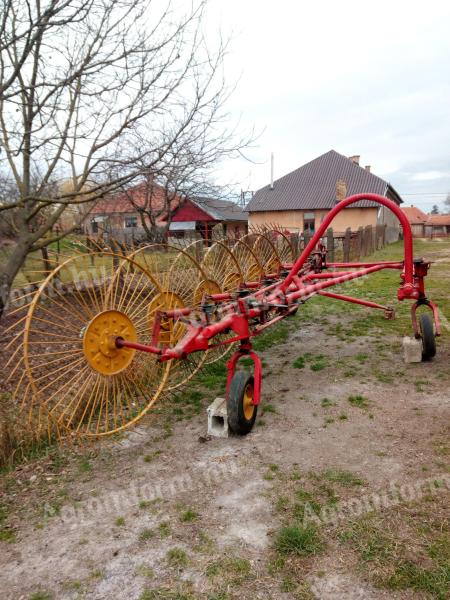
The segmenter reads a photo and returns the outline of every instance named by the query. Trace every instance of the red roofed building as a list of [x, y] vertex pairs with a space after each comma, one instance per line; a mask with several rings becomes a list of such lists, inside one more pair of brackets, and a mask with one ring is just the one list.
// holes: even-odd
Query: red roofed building
[[[176, 194], [171, 195], [160, 185], [153, 183], [150, 186], [146, 183], [142, 183], [126, 191], [98, 201], [91, 212], [91, 219], [86, 225], [87, 233], [95, 237], [107, 233], [123, 240], [130, 236], [137, 236], [144, 231], [142, 225], [139, 207], [146, 211], [151, 210], [155, 216], [157, 225], [163, 226], [168, 218], [168, 212], [174, 213], [185, 200]], [[145, 215], [146, 223], [150, 220]]]
[[424, 213], [421, 209], [412, 206], [408, 207], [402, 208], [406, 215], [411, 226], [412, 232], [414, 237], [425, 237], [429, 238], [438, 237], [447, 237], [450, 233], [450, 214], [433, 215]]
[[[174, 194], [170, 197], [165, 189], [157, 184], [148, 185], [143, 183], [127, 191], [99, 201], [90, 213], [90, 219], [86, 224], [86, 233], [94, 237], [100, 237], [105, 234], [122, 241], [138, 240], [145, 237], [145, 230], [142, 225], [143, 211], [151, 212], [158, 226], [164, 227], [170, 219], [167, 235], [174, 238], [199, 235], [207, 242], [213, 238], [212, 229], [220, 225], [220, 236], [229, 235], [238, 238], [247, 232], [248, 213], [244, 212], [237, 204], [228, 201], [205, 198], [186, 199]], [[145, 215], [146, 222], [150, 224], [149, 217]]]
[[221, 225], [219, 235], [238, 238], [247, 233], [248, 227], [248, 213], [244, 211], [236, 204], [229, 201], [206, 198], [196, 198], [195, 200], [189, 199], [177, 210], [172, 219], [169, 228], [169, 236], [176, 237], [184, 237], [195, 230], [207, 241], [211, 240], [213, 236], [213, 228]]

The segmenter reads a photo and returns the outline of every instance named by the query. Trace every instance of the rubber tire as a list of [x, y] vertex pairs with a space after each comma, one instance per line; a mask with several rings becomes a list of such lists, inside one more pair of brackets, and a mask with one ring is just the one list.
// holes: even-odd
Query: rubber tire
[[426, 361], [434, 357], [436, 353], [436, 343], [433, 325], [433, 322], [430, 317], [426, 314], [422, 314], [419, 318], [419, 328], [421, 336], [422, 344], [422, 360]]
[[245, 416], [243, 408], [243, 401], [245, 389], [248, 384], [254, 385], [254, 380], [253, 376], [244, 371], [237, 371], [233, 377], [231, 382], [227, 400], [227, 408], [228, 424], [231, 431], [236, 434], [241, 435], [247, 435], [251, 430], [255, 422], [257, 414], [257, 406], [254, 407], [252, 418], [248, 420]]

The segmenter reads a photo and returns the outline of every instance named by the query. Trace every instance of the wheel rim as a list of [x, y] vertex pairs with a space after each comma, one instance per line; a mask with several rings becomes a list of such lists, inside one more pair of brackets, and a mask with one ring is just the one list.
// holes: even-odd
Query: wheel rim
[[254, 414], [255, 406], [253, 403], [254, 393], [254, 386], [248, 382], [244, 390], [243, 401], [243, 409], [244, 415], [246, 420], [251, 420]]
[[[122, 430], [141, 419], [154, 404], [164, 388], [171, 365], [159, 363], [155, 355], [120, 351], [114, 347], [111, 339], [116, 331], [144, 343], [151, 343], [151, 334], [147, 319], [147, 306], [160, 289], [157, 283], [145, 270], [130, 259], [107, 253], [97, 253], [86, 256], [78, 255], [64, 262], [44, 280], [34, 298], [27, 315], [24, 336], [24, 363], [31, 389], [30, 401], [32, 406], [46, 411], [59, 427], [87, 436], [102, 436]], [[90, 269], [91, 261], [98, 266]]]
[[[145, 268], [160, 285], [161, 291], [153, 300], [148, 309], [147, 319], [152, 330], [157, 310], [164, 311], [198, 306], [196, 292], [202, 281], [206, 280], [207, 276], [191, 252], [166, 244], [153, 244], [138, 249], [130, 256]], [[193, 377], [202, 367], [208, 359], [209, 352], [191, 353], [186, 359], [171, 361], [171, 368], [165, 391], [173, 391], [179, 388]], [[183, 336], [187, 330], [187, 326], [180, 321], [173, 322], [173, 319], [162, 319], [159, 339], [162, 346], [174, 346]]]

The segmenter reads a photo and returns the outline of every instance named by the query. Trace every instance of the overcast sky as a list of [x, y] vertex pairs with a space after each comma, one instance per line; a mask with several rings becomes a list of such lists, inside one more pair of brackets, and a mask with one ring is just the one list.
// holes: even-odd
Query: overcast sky
[[359, 153], [362, 165], [371, 165], [373, 172], [390, 182], [402, 196], [406, 205], [413, 204], [427, 211], [435, 204], [441, 205], [450, 189], [450, 2], [434, 0], [424, 2], [397, 0], [369, 2], [351, 0], [303, 2], [299, 0], [213, 0], [207, 23], [209, 34], [219, 23], [225, 34], [232, 32], [234, 36], [226, 64], [227, 79], [239, 78], [238, 88], [227, 105], [234, 119], [240, 119], [243, 128], [255, 127], [261, 134], [256, 147], [246, 153], [257, 165], [242, 160], [228, 163], [218, 175], [221, 180], [239, 182], [244, 189], [255, 190], [270, 182], [270, 152], [275, 154], [275, 180], [331, 149], [348, 156]]

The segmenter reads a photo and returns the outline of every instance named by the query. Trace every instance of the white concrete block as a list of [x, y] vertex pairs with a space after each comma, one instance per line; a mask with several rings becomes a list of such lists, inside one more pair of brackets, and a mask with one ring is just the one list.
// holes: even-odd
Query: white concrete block
[[422, 344], [421, 340], [405, 336], [403, 339], [403, 343], [404, 359], [405, 363], [418, 363], [422, 361]]
[[208, 435], [216, 437], [227, 438], [229, 435], [229, 429], [228, 425], [226, 401], [224, 398], [217, 397], [207, 409], [208, 421]]

